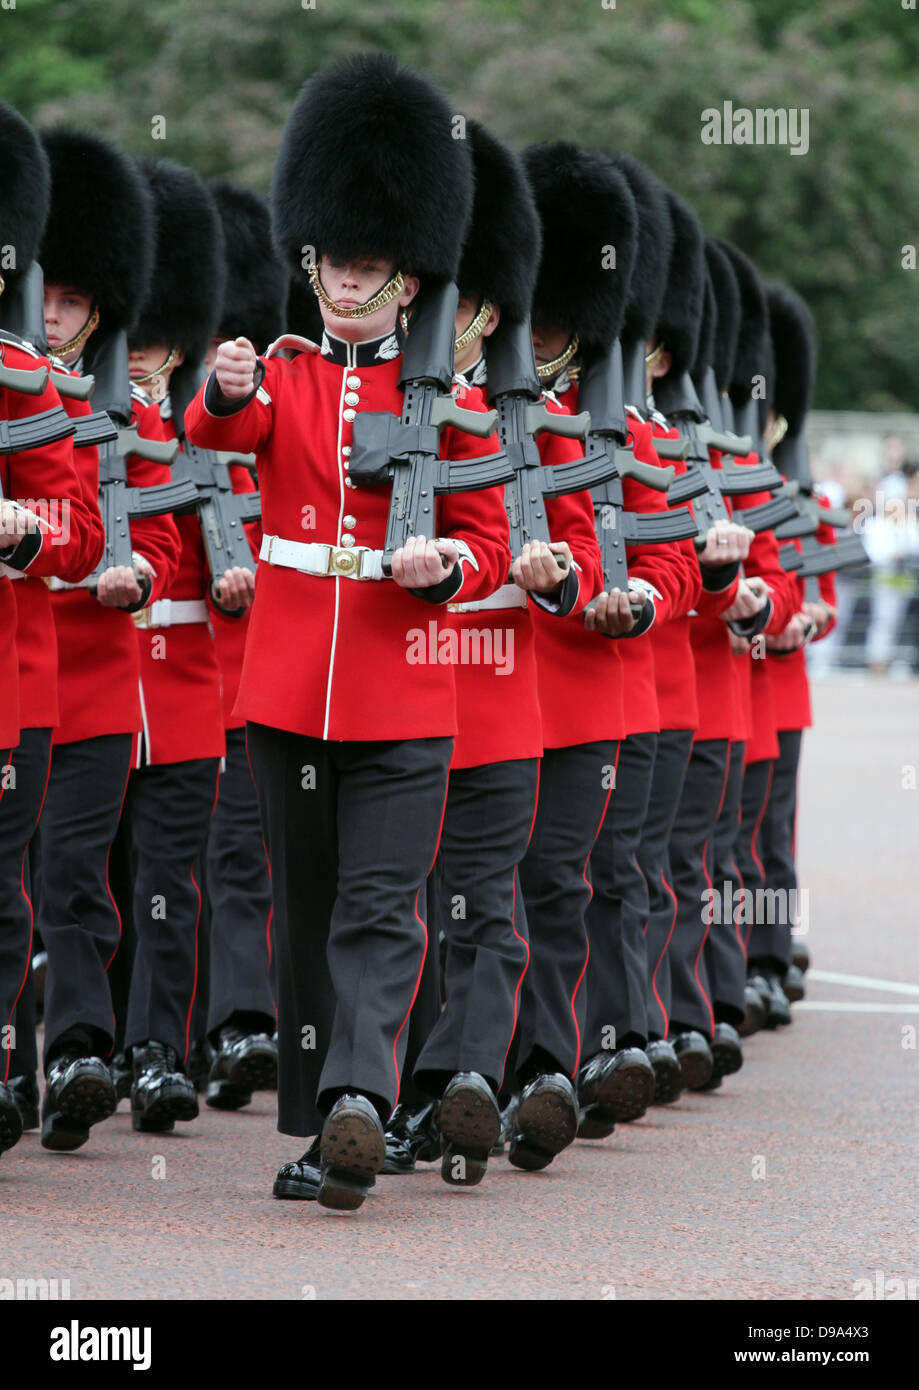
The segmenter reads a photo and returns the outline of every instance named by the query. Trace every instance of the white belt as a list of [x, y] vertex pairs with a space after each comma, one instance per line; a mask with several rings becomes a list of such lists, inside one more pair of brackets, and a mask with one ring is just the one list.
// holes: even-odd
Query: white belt
[[515, 584], [506, 584], [484, 599], [447, 605], [447, 611], [454, 613], [463, 613], [493, 610], [526, 608], [527, 604], [526, 592]]
[[193, 600], [175, 601], [167, 599], [159, 599], [144, 609], [131, 614], [137, 627], [165, 627], [174, 625], [209, 622], [208, 606], [205, 600]]
[[358, 580], [380, 580], [384, 578], [382, 571], [382, 551], [358, 546], [338, 547], [322, 543], [303, 543], [284, 539], [278, 536], [264, 535], [258, 558], [274, 566], [291, 568], [316, 577], [340, 577]]
[[68, 591], [80, 589], [87, 589], [89, 580], [85, 579], [78, 583], [73, 583], [65, 581], [56, 576], [51, 576], [48, 582], [48, 586], [52, 592]]

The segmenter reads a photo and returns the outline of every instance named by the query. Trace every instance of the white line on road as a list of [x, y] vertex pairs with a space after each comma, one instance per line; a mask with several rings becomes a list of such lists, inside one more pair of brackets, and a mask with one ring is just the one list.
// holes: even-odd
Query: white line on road
[[919, 1013], [919, 1000], [914, 1004], [889, 1004], [869, 1002], [842, 1002], [806, 1001], [793, 1004], [794, 1012], [806, 1010], [815, 1011], [839, 1011], [877, 1013]]
[[879, 979], [871, 977], [865, 977], [829, 971], [810, 969], [807, 973], [807, 977], [815, 981], [845, 985], [857, 988], [884, 990], [891, 992], [919, 996], [919, 986]]

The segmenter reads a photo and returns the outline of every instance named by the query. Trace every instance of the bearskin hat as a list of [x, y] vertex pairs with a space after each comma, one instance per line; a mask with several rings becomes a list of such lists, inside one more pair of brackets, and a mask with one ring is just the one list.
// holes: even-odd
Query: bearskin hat
[[774, 351], [775, 365], [773, 404], [775, 410], [787, 419], [789, 436], [800, 435], [809, 405], [816, 371], [817, 339], [815, 324], [808, 306], [796, 292], [781, 284], [771, 283], [766, 286], [771, 343]]
[[639, 220], [637, 249], [630, 284], [622, 335], [623, 343], [646, 342], [653, 336], [659, 317], [666, 287], [673, 240], [673, 230], [668, 208], [665, 188], [653, 173], [637, 159], [625, 153], [615, 152], [609, 155], [616, 168], [625, 176], [635, 201]]
[[455, 117], [444, 95], [429, 80], [384, 54], [365, 54], [345, 60], [315, 74], [304, 85], [288, 117], [275, 170], [271, 198], [273, 233], [280, 258], [295, 274], [304, 275], [305, 247], [343, 261], [370, 255], [390, 256], [399, 270], [432, 280], [454, 280], [473, 199], [472, 158], [468, 140], [455, 137]]
[[710, 360], [715, 372], [716, 381], [720, 392], [727, 392], [732, 378], [741, 318], [740, 291], [730, 260], [712, 238], [708, 237], [705, 244], [705, 254], [708, 272], [715, 298], [717, 319], [714, 343]]
[[692, 375], [695, 381], [701, 381], [708, 367], [712, 365], [718, 328], [717, 304], [711, 277], [706, 268], [706, 275], [703, 302], [703, 309], [694, 363], [692, 367]]
[[[568, 142], [554, 141], [531, 146], [522, 155], [542, 225], [542, 252], [532, 308], [533, 321], [546, 328], [566, 328], [579, 336], [582, 346], [606, 350], [621, 333], [638, 239], [638, 211], [627, 181], [603, 152], [584, 149]], [[611, 264], [610, 251], [615, 252], [615, 262]]]
[[498, 306], [509, 319], [520, 322], [529, 312], [540, 257], [541, 237], [539, 217], [520, 158], [477, 122], [470, 120], [467, 135], [472, 153], [475, 179], [473, 212], [463, 249], [457, 280], [461, 293], [477, 295]]
[[289, 277], [284, 324], [284, 331], [301, 336], [317, 344], [321, 344], [324, 327], [317, 297], [311, 286], [305, 283], [299, 278], [293, 275]]
[[739, 407], [751, 398], [755, 376], [766, 377], [768, 366], [765, 348], [768, 331], [768, 312], [765, 294], [758, 275], [750, 259], [734, 245], [722, 239], [716, 239], [716, 244], [729, 258], [739, 288], [741, 312], [738, 339], [729, 393], [734, 404]]
[[193, 170], [168, 160], [144, 159], [138, 162], [153, 195], [156, 244], [154, 270], [150, 292], [130, 337], [139, 347], [160, 342], [183, 349], [187, 362], [201, 360], [217, 327], [222, 307], [226, 272], [221, 224], [215, 201], [202, 180]]
[[287, 290], [287, 274], [274, 254], [267, 201], [255, 193], [220, 178], [208, 182], [208, 187], [215, 200], [222, 224], [227, 274], [218, 333], [227, 340], [242, 336], [249, 338], [260, 353], [279, 335]]
[[42, 133], [42, 140], [50, 165], [52, 178], [50, 215], [39, 255], [46, 282], [72, 285], [92, 296], [100, 314], [102, 332], [129, 331], [150, 291], [154, 256], [153, 201], [148, 184], [134, 161], [111, 143], [92, 132], [61, 128]]
[[671, 354], [672, 362], [668, 375], [675, 379], [690, 371], [695, 362], [704, 308], [706, 277], [704, 249], [704, 235], [695, 214], [684, 200], [670, 189], [666, 193], [673, 234], [673, 241], [668, 272], [667, 285], [657, 325], [657, 337]]
[[0, 247], [9, 248], [15, 255], [15, 264], [6, 264], [13, 259], [8, 252], [4, 255], [3, 277], [8, 287], [25, 272], [36, 258], [49, 211], [51, 178], [47, 157], [37, 134], [19, 113], [0, 100]]

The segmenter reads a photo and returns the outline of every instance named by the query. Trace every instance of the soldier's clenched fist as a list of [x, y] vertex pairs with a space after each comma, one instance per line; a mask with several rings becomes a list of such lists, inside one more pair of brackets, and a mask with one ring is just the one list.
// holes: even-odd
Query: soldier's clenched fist
[[257, 355], [251, 342], [244, 337], [239, 337], [234, 340], [222, 343], [218, 349], [215, 364], [215, 370], [217, 382], [223, 395], [229, 398], [238, 398], [251, 393], [255, 384], [254, 378], [257, 361]]

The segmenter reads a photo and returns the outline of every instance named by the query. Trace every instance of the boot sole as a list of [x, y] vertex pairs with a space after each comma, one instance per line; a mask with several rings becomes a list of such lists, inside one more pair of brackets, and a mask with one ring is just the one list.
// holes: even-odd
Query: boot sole
[[15, 1104], [1, 1104], [0, 1109], [0, 1154], [14, 1147], [20, 1141], [23, 1131], [23, 1122], [19, 1111]]
[[727, 1043], [720, 1043], [716, 1041], [711, 1044], [711, 1048], [714, 1064], [712, 1076], [720, 1078], [734, 1074], [740, 1070], [743, 1064], [743, 1057], [740, 1049]]
[[597, 1107], [617, 1122], [626, 1122], [638, 1118], [645, 1113], [653, 1095], [655, 1083], [653, 1069], [636, 1064], [627, 1063], [615, 1070], [609, 1077], [605, 1078], [598, 1091]]
[[713, 1066], [710, 1059], [697, 1053], [680, 1053], [678, 1058], [684, 1089], [689, 1090], [699, 1090], [711, 1080], [713, 1072]]
[[[441, 1176], [449, 1185], [464, 1186], [477, 1185], [484, 1177], [490, 1152], [500, 1137], [501, 1119], [497, 1105], [477, 1088], [458, 1086], [442, 1100], [438, 1112], [438, 1124], [446, 1145], [442, 1160]], [[456, 1160], [463, 1160], [462, 1168], [456, 1168]]]
[[163, 1088], [157, 1098], [145, 1106], [136, 1106], [132, 1099], [132, 1127], [139, 1132], [169, 1132], [177, 1121], [187, 1122], [196, 1119], [199, 1114], [197, 1095], [189, 1096], [184, 1089], [174, 1088], [171, 1094], [169, 1088]]
[[118, 1107], [114, 1087], [109, 1078], [86, 1075], [78, 1078], [62, 1089], [57, 1100], [57, 1111], [65, 1120], [73, 1122], [74, 1126], [88, 1128], [108, 1118]]
[[579, 1115], [570, 1098], [559, 1091], [545, 1090], [524, 1099], [518, 1108], [516, 1116], [516, 1134], [511, 1144], [509, 1159], [512, 1165], [527, 1171], [538, 1171], [547, 1166], [555, 1157], [572, 1143], [577, 1134]]
[[678, 1061], [677, 1063], [661, 1063], [656, 1066], [652, 1063], [654, 1074], [654, 1089], [651, 1104], [656, 1105], [664, 1105], [676, 1102], [682, 1093], [682, 1076]]
[[320, 1183], [313, 1184], [305, 1182], [299, 1182], [293, 1179], [276, 1179], [273, 1186], [273, 1196], [280, 1199], [291, 1200], [305, 1200], [309, 1201], [317, 1199]]
[[206, 1106], [225, 1111], [235, 1111], [250, 1103], [252, 1099], [252, 1093], [248, 1089], [244, 1089], [227, 1080], [221, 1080], [208, 1083], [206, 1095]]
[[322, 1162], [325, 1166], [317, 1193], [318, 1204], [330, 1209], [350, 1211], [361, 1207], [375, 1176], [385, 1162], [385, 1138], [370, 1116], [357, 1110], [345, 1110], [324, 1124], [320, 1142]]
[[579, 1139], [599, 1141], [609, 1137], [615, 1132], [615, 1121], [610, 1117], [605, 1117], [595, 1106], [582, 1113], [576, 1134]]
[[227, 1081], [239, 1090], [251, 1092], [263, 1090], [277, 1090], [277, 1055], [273, 1052], [264, 1052], [254, 1053], [238, 1061], [228, 1070]]

